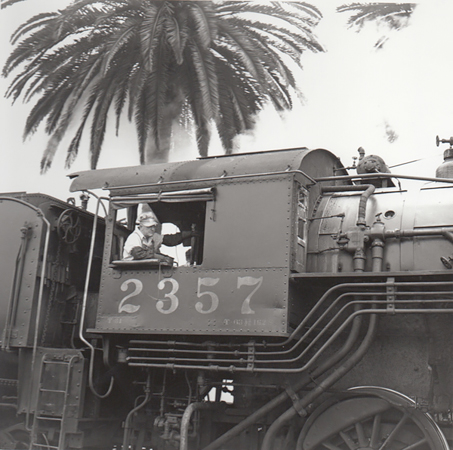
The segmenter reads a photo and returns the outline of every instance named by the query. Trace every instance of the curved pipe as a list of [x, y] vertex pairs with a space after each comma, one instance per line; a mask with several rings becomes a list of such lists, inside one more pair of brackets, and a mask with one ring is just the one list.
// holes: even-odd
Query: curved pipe
[[194, 412], [202, 410], [213, 409], [220, 406], [216, 403], [200, 402], [196, 402], [188, 405], [183, 414], [181, 422], [180, 437], [180, 450], [188, 450], [188, 445], [189, 429], [190, 421]]
[[[366, 335], [357, 350], [337, 369], [321, 382], [316, 382], [316, 387], [283, 414], [276, 420], [272, 424], [269, 428], [264, 438], [261, 450], [272, 450], [272, 446], [275, 437], [279, 429], [296, 415], [297, 411], [304, 408], [322, 394], [330, 387], [354, 367], [363, 357], [372, 343], [374, 336], [376, 332], [377, 316], [374, 314], [370, 316], [370, 321]], [[301, 447], [295, 447], [299, 450]]]
[[[325, 292], [315, 305], [288, 337], [282, 341], [275, 343], [256, 343], [255, 348], [263, 348], [284, 347], [292, 341], [301, 331], [304, 327], [308, 319], [315, 314], [317, 310], [328, 297], [337, 290], [353, 288], [379, 288], [386, 285], [382, 282], [360, 282], [352, 283], [348, 282], [334, 285]], [[169, 341], [163, 341], [143, 340], [137, 341], [131, 340], [131, 343], [145, 343], [149, 345], [166, 345], [169, 352], [174, 352], [179, 350], [174, 349], [170, 346], [197, 348], [206, 348], [206, 344], [193, 342]], [[449, 286], [453, 286], [453, 282], [448, 281], [438, 282], [440, 281], [408, 282], [401, 282], [397, 281], [391, 284], [395, 287], [423, 287], [439, 285], [444, 287]], [[217, 343], [214, 348], [232, 348], [232, 344], [221, 344]], [[302, 277], [293, 274], [290, 277], [291, 280], [296, 280]], [[247, 356], [249, 352], [240, 352], [238, 353]], [[350, 294], [359, 294], [356, 292], [350, 292]], [[248, 344], [242, 344], [243, 347]], [[384, 291], [383, 295], [387, 295]], [[238, 344], [239, 348], [242, 345]], [[262, 353], [265, 355], [268, 353]]]
[[[323, 393], [339, 379], [343, 377], [347, 373], [361, 360], [371, 345], [377, 330], [377, 315], [371, 315], [369, 326], [366, 336], [360, 346], [352, 356], [337, 370], [324, 380], [311, 392], [307, 396], [301, 400], [301, 404], [307, 405]], [[296, 450], [302, 450], [302, 442], [297, 441]], [[262, 450], [265, 450], [264, 446]]]
[[366, 226], [366, 208], [367, 202], [370, 196], [374, 193], [375, 189], [375, 186], [371, 184], [367, 185], [364, 186], [366, 186], [366, 190], [361, 194], [361, 197], [359, 203], [358, 213], [357, 226]]
[[151, 397], [150, 378], [149, 372], [148, 375], [147, 380], [145, 388], [145, 397], [143, 401], [129, 412], [125, 420], [123, 438], [122, 449], [129, 449], [129, 433], [131, 420], [133, 415], [142, 408], [148, 403]]
[[[207, 446], [202, 450], [215, 450], [242, 432], [265, 416], [289, 398], [289, 393], [285, 390], [266, 404], [257, 410], [241, 422], [229, 430]], [[309, 384], [312, 379], [320, 376], [332, 367], [344, 357], [351, 349], [358, 337], [359, 332], [362, 320], [362, 316], [357, 316], [354, 320], [348, 337], [341, 349], [328, 359], [321, 364], [311, 373], [307, 372], [303, 373], [301, 379], [291, 387], [296, 392], [300, 390], [304, 387]]]
[[[423, 309], [419, 308], [415, 308], [396, 310], [369, 308], [371, 309], [361, 310], [351, 314], [340, 326], [334, 333], [321, 347], [311, 359], [303, 367], [281, 369], [273, 368], [254, 368], [250, 369], [243, 367], [211, 365], [187, 365], [172, 363], [159, 364], [157, 363], [135, 363], [131, 361], [128, 363], [130, 366], [143, 367], [164, 368], [170, 370], [185, 369], [183, 370], [192, 369], [207, 370], [215, 372], [221, 372], [221, 371], [233, 373], [237, 372], [260, 373], [301, 373], [308, 369], [319, 357], [324, 351], [343, 331], [355, 317], [366, 314], [370, 315], [379, 314], [393, 315], [398, 314], [453, 314], [453, 308], [427, 308]], [[350, 302], [347, 306], [365, 303], [364, 299], [356, 302]], [[413, 303], [412, 301], [395, 301], [394, 304]], [[379, 301], [371, 300], [372, 303], [388, 304], [388, 301]], [[436, 300], [436, 302], [449, 303], [452, 301], [443, 299], [441, 300]], [[426, 299], [418, 302], [426, 302]], [[343, 308], [342, 313], [346, 310]]]

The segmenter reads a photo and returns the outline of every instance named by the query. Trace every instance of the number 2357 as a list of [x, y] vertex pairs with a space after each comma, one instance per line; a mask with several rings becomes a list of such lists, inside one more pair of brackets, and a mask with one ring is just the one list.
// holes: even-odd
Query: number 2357
[[[221, 278], [202, 277], [198, 278], [196, 295], [199, 300], [195, 305], [195, 310], [201, 314], [210, 314], [217, 310], [220, 304], [220, 300], [217, 294], [210, 289], [214, 288]], [[165, 278], [160, 281], [157, 286], [159, 291], [170, 291], [163, 294], [163, 299], [148, 296], [156, 300], [156, 307], [157, 311], [163, 314], [170, 314], [176, 311], [179, 305], [179, 299], [177, 295], [180, 287], [178, 281], [173, 278]], [[143, 290], [143, 283], [137, 279], [128, 279], [121, 284], [121, 291], [126, 292], [132, 288], [132, 292], [125, 296], [119, 303], [118, 312], [133, 313], [137, 312], [141, 306], [130, 302], [133, 298], [139, 295]], [[244, 287], [250, 287], [245, 298], [242, 302], [241, 311], [242, 314], [256, 314], [252, 307], [252, 298], [262, 285], [263, 281], [263, 277], [254, 277], [246, 276], [237, 278], [237, 289]]]

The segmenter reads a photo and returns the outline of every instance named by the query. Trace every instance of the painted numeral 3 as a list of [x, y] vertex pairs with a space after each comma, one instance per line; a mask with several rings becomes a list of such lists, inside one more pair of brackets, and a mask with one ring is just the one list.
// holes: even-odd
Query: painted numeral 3
[[156, 304], [157, 310], [163, 314], [170, 314], [174, 312], [177, 308], [179, 304], [179, 299], [175, 295], [179, 288], [179, 283], [175, 279], [171, 278], [165, 278], [160, 281], [157, 286], [159, 290], [164, 290], [166, 282], [171, 284], [171, 289], [170, 293], [165, 294], [164, 297], [170, 301], [169, 309], [164, 309], [164, 300], [158, 300]]

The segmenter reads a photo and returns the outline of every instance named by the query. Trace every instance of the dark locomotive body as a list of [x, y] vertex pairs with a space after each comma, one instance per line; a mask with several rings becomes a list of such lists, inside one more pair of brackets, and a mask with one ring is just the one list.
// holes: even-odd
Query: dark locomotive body
[[[2, 274], [1, 299], [1, 448], [110, 449], [302, 449], [386, 449], [451, 450], [453, 443], [453, 279], [453, 183], [446, 178], [425, 179], [414, 189], [402, 189], [400, 177], [372, 167], [371, 172], [350, 176], [337, 158], [326, 150], [295, 149], [74, 174], [72, 191], [109, 190], [108, 198], [95, 198], [96, 213], [43, 195], [7, 194], [0, 197]], [[168, 223], [177, 231], [197, 231], [175, 250], [173, 263], [156, 259], [123, 261], [121, 251], [141, 212], [152, 210], [166, 231]]]

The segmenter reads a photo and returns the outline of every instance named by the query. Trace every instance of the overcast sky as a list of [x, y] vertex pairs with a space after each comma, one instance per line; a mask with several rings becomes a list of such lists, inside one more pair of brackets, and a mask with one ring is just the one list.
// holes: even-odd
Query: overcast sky
[[[376, 50], [373, 45], [386, 32], [369, 25], [360, 34], [346, 27], [347, 15], [335, 13], [335, 8], [344, 2], [332, 0], [316, 0], [315, 4], [321, 9], [324, 19], [316, 30], [317, 36], [326, 49], [325, 53], [312, 54], [306, 53], [303, 60], [304, 70], [298, 76], [305, 97], [303, 105], [295, 103], [294, 110], [281, 117], [269, 110], [260, 115], [254, 135], [243, 136], [239, 141], [241, 152], [293, 147], [327, 148], [339, 156], [345, 165], [351, 164], [353, 156], [357, 156], [357, 147], [362, 146], [368, 154], [380, 154], [390, 166], [412, 160], [422, 158], [421, 162], [393, 169], [393, 173], [413, 173], [433, 177], [435, 169], [442, 161], [443, 148], [436, 148], [435, 137], [447, 138], [453, 135], [452, 67], [453, 41], [451, 30], [453, 6], [449, 0], [425, 0], [419, 3], [408, 27], [396, 33], [392, 33], [382, 49]], [[23, 143], [22, 133], [30, 105], [23, 105], [20, 101], [13, 105], [3, 97], [0, 101], [2, 162], [0, 170], [0, 192], [16, 191], [43, 192], [65, 199], [70, 195], [68, 173], [89, 169], [89, 158], [85, 144], [71, 170], [64, 170], [65, 145], [61, 147], [48, 174], [39, 175], [39, 164], [47, 139], [39, 132]], [[11, 49], [8, 42], [10, 34], [21, 23], [40, 10], [53, 10], [65, 4], [66, 0], [28, 0], [0, 12], [0, 31], [2, 38], [0, 58], [2, 65]], [[125, 126], [117, 138], [113, 133], [105, 140], [99, 168], [138, 164], [135, 135], [131, 127]], [[182, 133], [177, 133], [176, 146], [171, 158], [177, 160], [197, 157], [193, 142]], [[0, 88], [4, 94], [10, 80], [0, 79]], [[220, 153], [219, 142], [213, 141], [211, 154]]]

